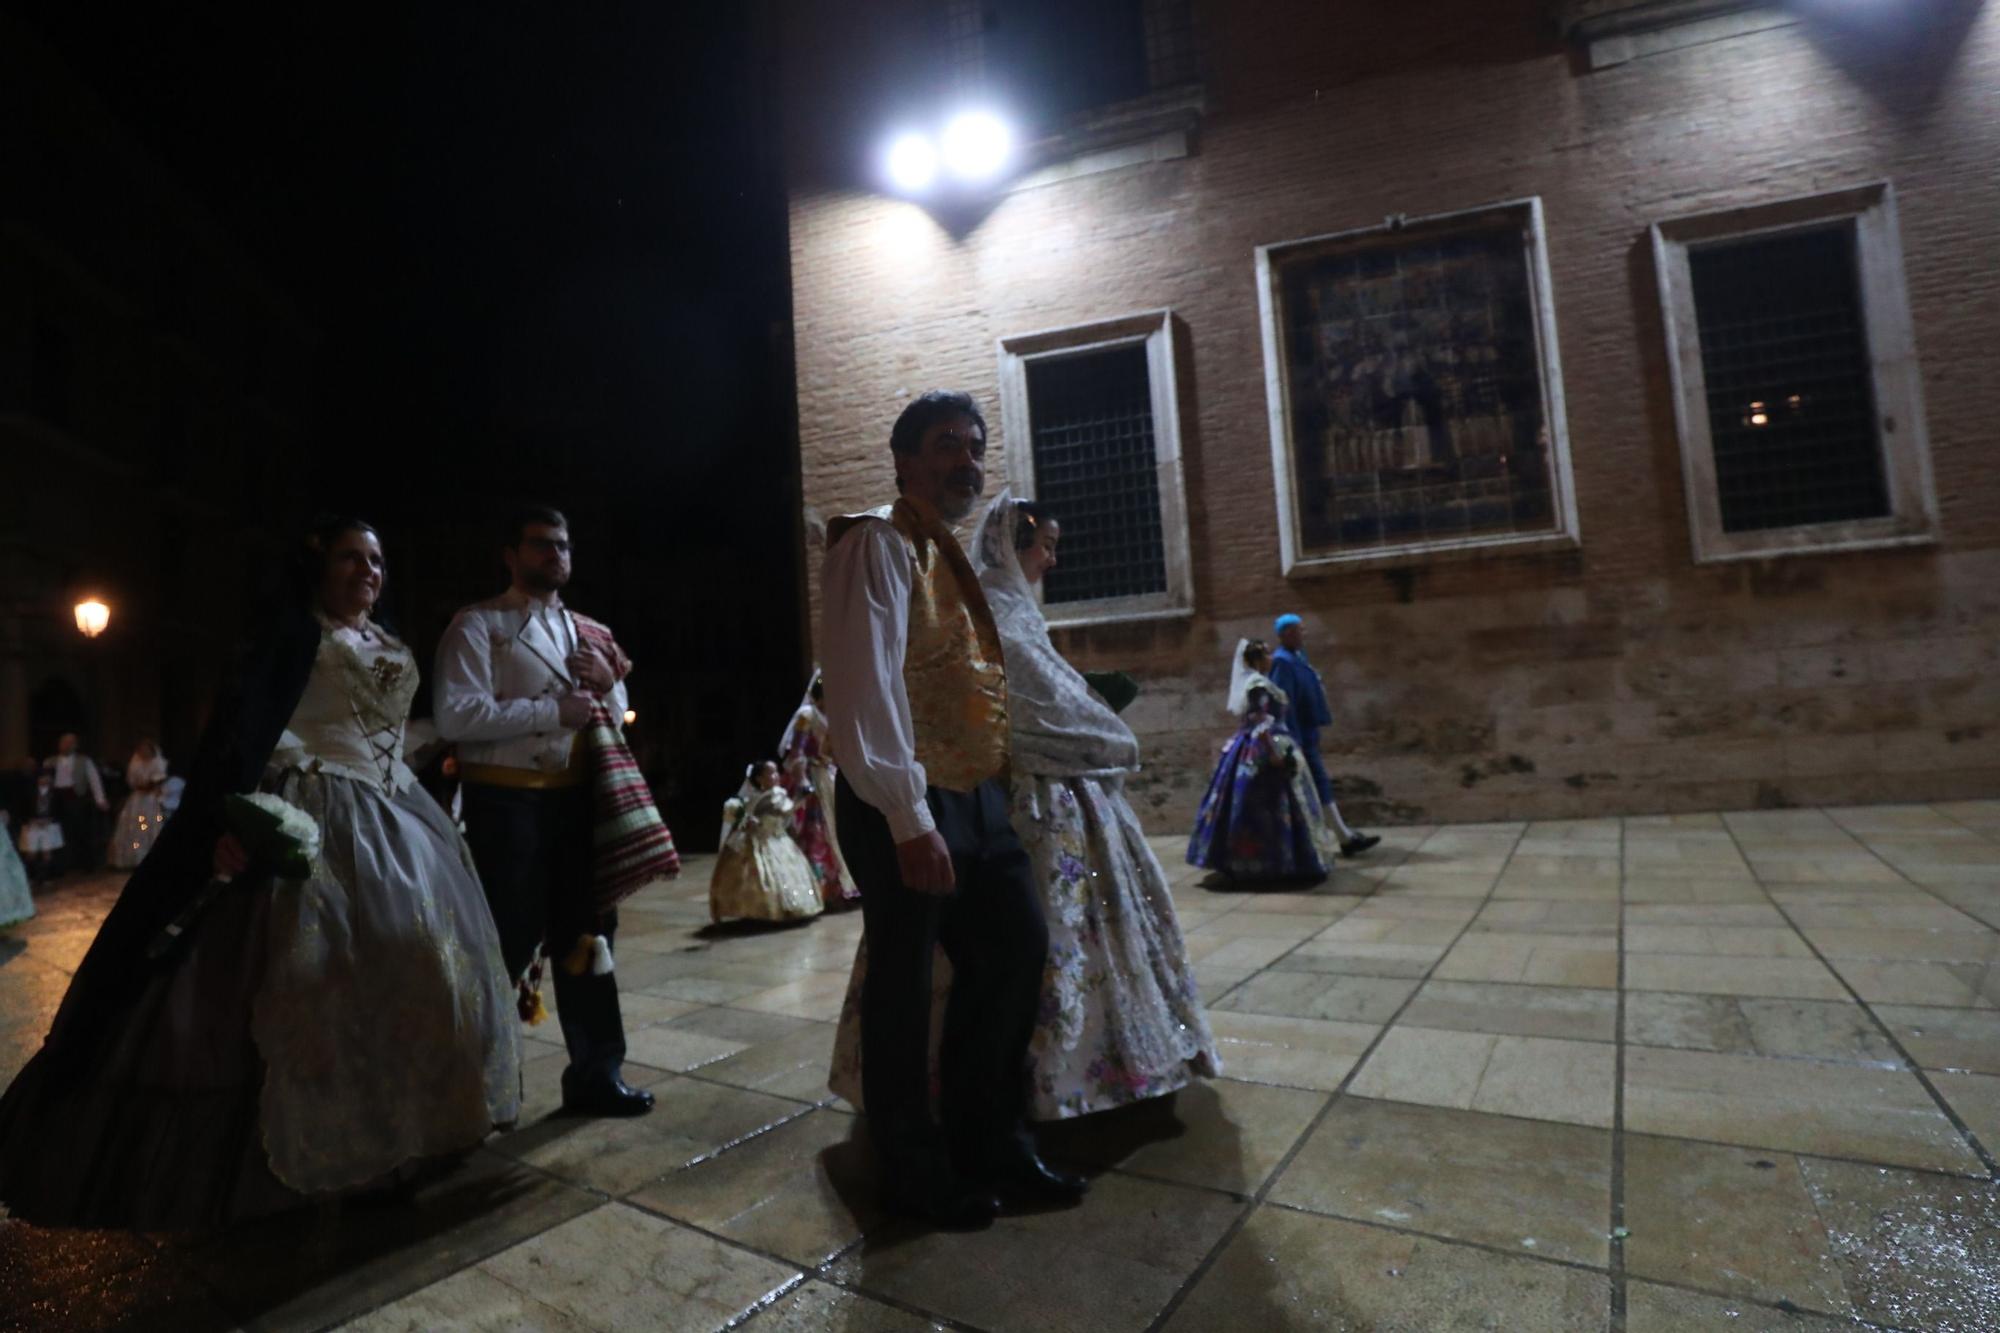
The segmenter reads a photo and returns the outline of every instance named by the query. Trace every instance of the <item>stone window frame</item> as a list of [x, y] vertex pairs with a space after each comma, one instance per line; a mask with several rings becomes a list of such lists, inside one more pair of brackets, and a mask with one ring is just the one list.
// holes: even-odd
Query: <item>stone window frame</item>
[[[1282, 575], [1287, 578], [1310, 577], [1348, 570], [1424, 564], [1437, 560], [1577, 548], [1581, 541], [1543, 205], [1539, 195], [1508, 199], [1422, 216], [1394, 215], [1380, 224], [1260, 245], [1254, 251]], [[1549, 436], [1549, 470], [1554, 526], [1543, 531], [1448, 538], [1327, 553], [1303, 551], [1300, 543], [1291, 442], [1290, 415], [1278, 321], [1278, 267], [1286, 251], [1387, 235], [1415, 226], [1441, 225], [1510, 210], [1525, 213], [1526, 263], [1543, 391], [1544, 415]]]
[[1172, 310], [1160, 309], [1115, 318], [1003, 337], [997, 340], [1002, 430], [1008, 477], [1017, 496], [1030, 499], [1035, 493], [1033, 438], [1028, 386], [1028, 369], [1035, 362], [1142, 344], [1146, 353], [1160, 509], [1166, 587], [1162, 592], [1057, 604], [1045, 608], [1050, 628], [1187, 618], [1194, 614], [1193, 574], [1184, 476], [1180, 400], [1176, 366], [1177, 343]]
[[1595, 71], [1632, 61], [1799, 23], [1799, 13], [1773, 0], [1557, 0], [1556, 21], [1565, 38], [1579, 45], [1589, 70]]
[[[1930, 545], [1938, 539], [1938, 520], [1919, 365], [1907, 292], [1894, 191], [1889, 181], [1663, 220], [1650, 227], [1694, 560], [1698, 564], [1857, 550]], [[1702, 244], [1813, 228], [1842, 219], [1853, 220], [1865, 327], [1873, 373], [1878, 443], [1889, 493], [1890, 513], [1885, 517], [1730, 533], [1723, 530], [1688, 254]]]

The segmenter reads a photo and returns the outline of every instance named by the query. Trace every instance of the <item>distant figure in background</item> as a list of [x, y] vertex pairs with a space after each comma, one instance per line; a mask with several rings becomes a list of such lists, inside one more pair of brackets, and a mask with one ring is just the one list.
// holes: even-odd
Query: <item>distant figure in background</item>
[[710, 903], [712, 921], [743, 919], [777, 922], [799, 920], [818, 915], [824, 909], [814, 867], [792, 837], [794, 805], [780, 783], [778, 765], [770, 760], [749, 766], [740, 793], [725, 805], [725, 831], [711, 880]]
[[99, 867], [99, 850], [103, 844], [101, 817], [110, 811], [96, 762], [80, 750], [78, 734], [71, 732], [60, 735], [56, 754], [45, 761], [44, 770], [52, 779], [54, 817], [62, 829], [65, 854], [65, 869], [89, 871]]
[[1262, 640], [1242, 640], [1232, 654], [1232, 678], [1226, 707], [1241, 726], [1224, 751], [1201, 805], [1186, 858], [1192, 864], [1238, 879], [1324, 879], [1334, 859], [1334, 842], [1295, 738], [1284, 724], [1290, 698], [1266, 676], [1272, 657]]
[[1288, 696], [1290, 703], [1285, 723], [1299, 744], [1327, 819], [1339, 836], [1341, 853], [1352, 858], [1380, 843], [1380, 837], [1360, 833], [1346, 825], [1335, 803], [1333, 785], [1324, 767], [1320, 746], [1320, 729], [1332, 722], [1322, 679], [1306, 657], [1303, 621], [1296, 613], [1277, 616], [1275, 626], [1280, 645], [1272, 656], [1268, 679]]
[[21, 923], [35, 916], [30, 883], [25, 865], [16, 851], [11, 836], [11, 816], [4, 810], [0, 810], [0, 932]]
[[858, 905], [860, 893], [842, 858], [837, 840], [833, 800], [837, 770], [830, 752], [828, 724], [822, 708], [825, 687], [816, 669], [806, 696], [788, 726], [779, 746], [781, 780], [794, 805], [792, 835], [812, 866], [823, 905], [831, 912]]
[[153, 738], [141, 739], [127, 765], [126, 776], [129, 794], [123, 803], [110, 841], [109, 865], [121, 869], [135, 868], [151, 849], [167, 816], [164, 800], [164, 791], [168, 778], [168, 765]]
[[61, 874], [65, 836], [57, 818], [53, 778], [48, 772], [37, 774], [35, 787], [19, 839], [19, 847], [33, 881], [42, 882]]

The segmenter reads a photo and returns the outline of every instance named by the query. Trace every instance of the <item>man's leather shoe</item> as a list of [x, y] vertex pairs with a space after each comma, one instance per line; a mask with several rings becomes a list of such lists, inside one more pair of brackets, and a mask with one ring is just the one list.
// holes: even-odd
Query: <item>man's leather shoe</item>
[[1341, 843], [1340, 850], [1343, 856], [1354, 857], [1366, 852], [1380, 843], [1382, 839], [1376, 835], [1356, 834], [1358, 835]]
[[1089, 1183], [1085, 1177], [1049, 1166], [1033, 1150], [1023, 1147], [1001, 1153], [991, 1161], [979, 1178], [1003, 1197], [1013, 1201], [1034, 1204], [1072, 1204], [1081, 1200], [1088, 1191]]
[[616, 1076], [575, 1088], [565, 1081], [563, 1103], [564, 1114], [593, 1116], [626, 1117], [642, 1115], [652, 1110], [655, 1100], [651, 1092], [630, 1087]]
[[991, 1224], [1001, 1205], [989, 1190], [973, 1185], [951, 1168], [941, 1153], [914, 1151], [884, 1174], [884, 1204], [892, 1214], [926, 1223], [940, 1230], [974, 1230]]

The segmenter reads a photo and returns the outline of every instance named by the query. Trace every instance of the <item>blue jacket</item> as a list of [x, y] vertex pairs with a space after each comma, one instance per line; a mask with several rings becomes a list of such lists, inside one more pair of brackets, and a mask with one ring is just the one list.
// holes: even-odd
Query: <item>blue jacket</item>
[[1273, 652], [1270, 678], [1289, 698], [1288, 725], [1302, 741], [1315, 737], [1321, 727], [1331, 724], [1331, 717], [1322, 680], [1303, 652], [1281, 647]]

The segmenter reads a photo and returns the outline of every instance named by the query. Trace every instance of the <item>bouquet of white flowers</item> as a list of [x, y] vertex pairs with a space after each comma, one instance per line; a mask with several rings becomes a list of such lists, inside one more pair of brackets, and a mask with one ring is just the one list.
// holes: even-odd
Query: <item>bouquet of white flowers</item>
[[[320, 849], [320, 829], [308, 813], [271, 793], [230, 794], [225, 796], [221, 813], [224, 825], [242, 845], [250, 861], [250, 874], [299, 881], [308, 878]], [[155, 959], [165, 956], [194, 923], [208, 904], [235, 877], [220, 874], [210, 880], [148, 946], [148, 956]]]
[[274, 794], [256, 793], [226, 795], [222, 812], [224, 823], [244, 846], [253, 867], [284, 879], [302, 880], [310, 876], [312, 865], [320, 850], [320, 829], [308, 813]]

